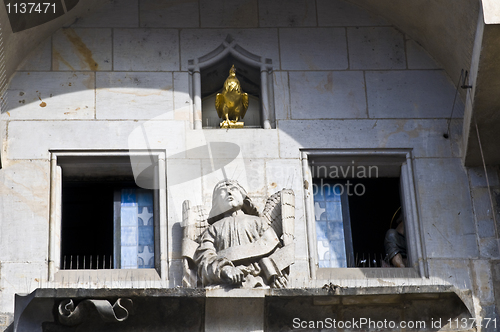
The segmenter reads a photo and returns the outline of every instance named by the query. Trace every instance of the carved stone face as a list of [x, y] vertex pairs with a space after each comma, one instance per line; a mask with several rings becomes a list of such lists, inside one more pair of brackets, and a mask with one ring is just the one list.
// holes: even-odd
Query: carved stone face
[[240, 190], [236, 185], [229, 184], [219, 188], [214, 195], [216, 196], [217, 201], [217, 205], [221, 212], [221, 213], [225, 213], [225, 212], [237, 210], [242, 208], [243, 204], [244, 198]]

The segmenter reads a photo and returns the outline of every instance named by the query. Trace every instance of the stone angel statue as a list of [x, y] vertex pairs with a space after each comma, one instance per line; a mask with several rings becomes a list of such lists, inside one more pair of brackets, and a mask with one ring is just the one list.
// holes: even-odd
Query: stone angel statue
[[223, 180], [216, 185], [213, 192], [212, 207], [209, 213], [203, 206], [192, 206], [189, 200], [183, 203], [183, 240], [182, 245], [183, 267], [183, 286], [188, 287], [218, 285], [248, 288], [264, 287], [283, 288], [287, 285], [290, 265], [294, 263], [294, 233], [295, 211], [294, 192], [289, 189], [284, 189], [268, 198], [263, 212], [259, 213], [243, 188], [236, 180]]

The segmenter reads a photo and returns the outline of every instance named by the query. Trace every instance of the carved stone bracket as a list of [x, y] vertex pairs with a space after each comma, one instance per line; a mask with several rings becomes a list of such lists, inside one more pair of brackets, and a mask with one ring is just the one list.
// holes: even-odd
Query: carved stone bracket
[[101, 300], [89, 299], [81, 301], [76, 307], [72, 299], [68, 299], [61, 301], [58, 307], [58, 317], [61, 324], [69, 326], [74, 326], [83, 322], [92, 310], [96, 309], [103, 321], [108, 322], [121, 322], [126, 320], [130, 314], [133, 314], [133, 303], [131, 299], [119, 298], [113, 305], [107, 300]]

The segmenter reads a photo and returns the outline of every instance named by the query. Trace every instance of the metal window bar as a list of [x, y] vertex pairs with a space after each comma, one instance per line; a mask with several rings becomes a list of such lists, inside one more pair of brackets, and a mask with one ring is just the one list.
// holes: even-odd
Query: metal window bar
[[381, 253], [365, 253], [355, 252], [354, 255], [354, 263], [356, 264], [351, 264], [351, 260], [348, 260], [348, 266], [354, 267], [358, 267], [362, 268], [366, 267], [371, 268], [375, 268], [387, 266], [387, 264], [384, 264], [385, 260], [385, 255]]
[[64, 255], [62, 261], [62, 270], [85, 269], [113, 269], [113, 255], [106, 255]]

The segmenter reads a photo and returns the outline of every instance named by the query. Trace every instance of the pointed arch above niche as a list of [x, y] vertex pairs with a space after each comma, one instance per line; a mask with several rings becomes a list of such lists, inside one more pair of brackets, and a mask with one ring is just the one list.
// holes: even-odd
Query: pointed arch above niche
[[237, 76], [244, 92], [248, 93], [250, 101], [248, 109], [244, 119], [246, 128], [258, 128], [271, 129], [274, 122], [273, 82], [272, 77], [272, 60], [254, 54], [241, 47], [229, 34], [220, 45], [212, 51], [200, 57], [188, 61], [188, 67], [193, 100], [193, 109], [194, 129], [211, 128], [218, 127], [219, 122], [215, 108], [215, 95], [220, 92], [225, 80], [228, 76], [231, 65], [235, 64]]

